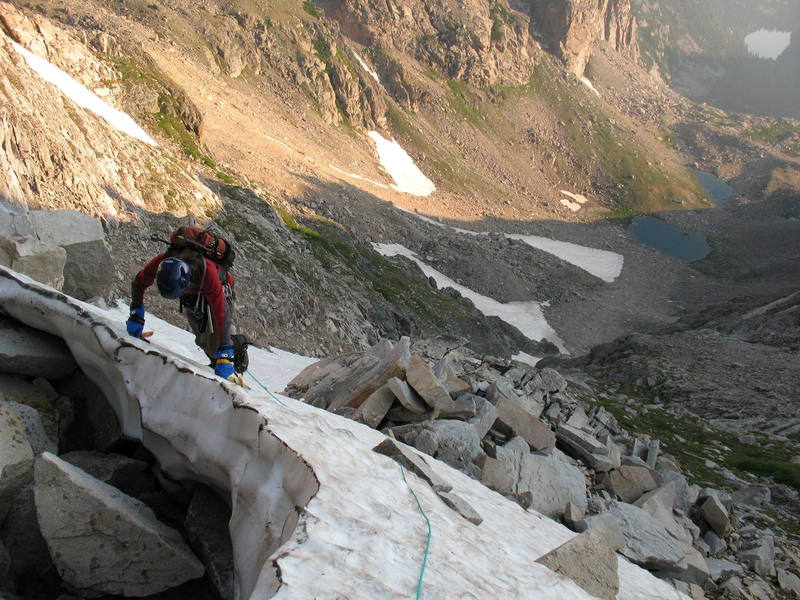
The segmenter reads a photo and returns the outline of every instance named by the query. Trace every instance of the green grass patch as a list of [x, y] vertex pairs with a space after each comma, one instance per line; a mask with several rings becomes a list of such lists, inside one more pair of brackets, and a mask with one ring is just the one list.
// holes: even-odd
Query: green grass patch
[[216, 176], [219, 180], [227, 184], [232, 185], [236, 185], [237, 183], [235, 179], [221, 171], [217, 171]]
[[315, 5], [313, 1], [305, 0], [303, 3], [303, 7], [304, 11], [313, 17], [318, 19], [323, 17], [324, 15], [321, 9]]
[[331, 63], [333, 59], [333, 57], [330, 46], [325, 40], [319, 39], [312, 40], [312, 44], [315, 50], [315, 53], [319, 59], [323, 61], [327, 65]]
[[754, 125], [744, 130], [744, 135], [750, 139], [771, 145], [777, 145], [800, 133], [800, 128], [796, 127], [787, 121], [780, 121], [767, 125]]
[[459, 81], [450, 79], [447, 84], [453, 95], [448, 99], [452, 108], [467, 119], [471, 123], [476, 126], [482, 123], [481, 116], [465, 83]]
[[159, 110], [153, 116], [160, 131], [179, 146], [185, 155], [196, 160], [200, 160], [211, 169], [216, 169], [216, 162], [203, 151], [195, 134], [189, 130], [180, 118], [181, 108], [178, 102], [169, 92], [168, 86], [163, 83], [156, 74], [140, 64], [132, 60], [120, 59], [113, 59], [113, 65], [120, 74], [122, 85], [129, 88], [135, 85], [145, 85], [158, 95], [158, 104]]
[[[322, 219], [314, 220], [312, 229], [299, 223], [288, 211], [278, 208], [277, 212], [286, 226], [306, 241], [313, 255], [326, 270], [335, 269], [340, 276], [360, 283], [363, 287], [373, 290], [392, 306], [403, 307], [406, 314], [413, 314], [420, 323], [432, 325], [440, 331], [458, 331], [464, 323], [473, 321], [473, 317], [456, 300], [429, 286], [424, 276], [413, 276], [406, 270], [397, 266], [373, 250], [353, 244], [338, 225]], [[282, 264], [279, 268], [290, 269], [291, 265]]]
[[176, 142], [187, 156], [195, 159], [199, 159], [204, 156], [198, 144], [196, 139], [186, 128], [177, 116], [164, 105], [158, 115], [158, 126], [165, 136]]
[[[714, 486], [723, 486], [729, 484], [720, 472], [726, 467], [739, 476], [747, 473], [761, 477], [767, 477], [800, 491], [800, 465], [791, 463], [791, 458], [800, 452], [798, 445], [791, 442], [777, 442], [764, 438], [757, 444], [743, 443], [736, 434], [703, 426], [702, 420], [690, 414], [674, 415], [666, 408], [654, 407], [655, 393], [649, 389], [627, 387], [617, 390], [616, 386], [602, 386], [608, 397], [597, 397], [596, 402], [614, 414], [622, 427], [634, 434], [644, 434], [661, 441], [663, 451], [673, 455], [684, 469], [703, 483]], [[613, 397], [620, 391], [633, 402], [625, 404]], [[718, 467], [706, 465], [707, 460], [713, 461]]]

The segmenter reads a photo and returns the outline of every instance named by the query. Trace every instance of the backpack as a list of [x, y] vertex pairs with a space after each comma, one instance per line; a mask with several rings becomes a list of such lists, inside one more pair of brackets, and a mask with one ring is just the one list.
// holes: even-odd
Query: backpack
[[210, 230], [195, 226], [182, 226], [170, 234], [168, 254], [172, 254], [184, 249], [193, 249], [222, 267], [221, 272], [226, 272], [231, 269], [235, 258], [235, 251], [229, 242], [213, 234]]

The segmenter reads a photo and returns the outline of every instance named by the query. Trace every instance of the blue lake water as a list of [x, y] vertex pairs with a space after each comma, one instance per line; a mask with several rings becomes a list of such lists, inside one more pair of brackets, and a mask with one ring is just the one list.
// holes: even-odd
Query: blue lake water
[[633, 220], [628, 230], [635, 238], [646, 245], [672, 256], [689, 262], [701, 259], [707, 256], [713, 250], [703, 235], [685, 231], [673, 226], [658, 218], [649, 216], [637, 216]]
[[727, 203], [734, 191], [732, 187], [712, 174], [704, 172], [694, 169], [690, 169], [713, 204], [718, 205], [723, 205]]

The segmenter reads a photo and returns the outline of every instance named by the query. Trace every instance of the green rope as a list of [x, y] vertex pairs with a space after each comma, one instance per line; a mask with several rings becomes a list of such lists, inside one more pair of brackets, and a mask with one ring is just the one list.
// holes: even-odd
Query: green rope
[[426, 522], [428, 531], [425, 549], [417, 586], [416, 597], [417, 600], [421, 599], [422, 588], [422, 584], [430, 547], [432, 532], [430, 520], [423, 509], [421, 504], [416, 494], [406, 480], [404, 469], [402, 465], [400, 465], [402, 478], [408, 487], [415, 500], [420, 513], [421, 513]]
[[276, 401], [281, 405], [288, 408], [286, 404], [283, 402], [275, 395], [263, 384], [249, 371], [247, 371], [247, 374], [263, 389]]
[[[405, 471], [402, 465], [400, 465], [402, 477], [410, 491], [416, 503], [418, 509], [426, 521], [427, 529], [427, 536], [424, 554], [417, 587], [416, 596], [417, 600], [421, 598], [423, 579], [429, 553], [432, 534], [432, 529], [430, 521], [427, 515], [423, 509], [418, 497], [408, 482], [405, 476]], [[286, 408], [288, 406], [275, 395], [251, 373], [248, 370], [247, 374], [276, 401]]]

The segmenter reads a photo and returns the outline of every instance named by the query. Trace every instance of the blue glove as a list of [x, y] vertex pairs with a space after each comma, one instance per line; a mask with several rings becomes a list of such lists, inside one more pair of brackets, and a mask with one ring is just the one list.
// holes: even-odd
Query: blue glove
[[243, 385], [242, 377], [235, 373], [234, 364], [234, 350], [232, 346], [226, 346], [219, 349], [215, 355], [215, 373], [216, 375], [239, 385]]
[[129, 319], [126, 322], [127, 333], [133, 337], [140, 338], [143, 332], [145, 322], [144, 318], [145, 314], [144, 306], [131, 306]]

